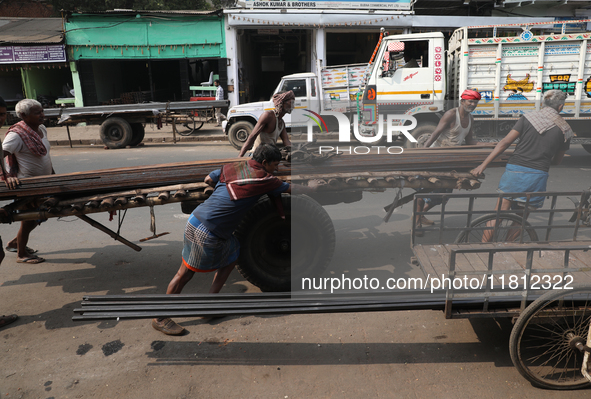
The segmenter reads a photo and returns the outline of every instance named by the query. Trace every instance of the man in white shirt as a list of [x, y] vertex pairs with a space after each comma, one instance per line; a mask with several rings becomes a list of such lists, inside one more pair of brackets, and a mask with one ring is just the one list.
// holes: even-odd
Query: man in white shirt
[[[223, 101], [224, 99], [224, 91], [220, 84], [219, 80], [215, 80], [213, 85], [217, 87], [215, 100], [218, 101]], [[226, 120], [226, 116], [221, 113], [221, 108], [215, 108], [215, 115], [217, 124], [216, 127], [221, 127], [221, 124], [222, 120]]]
[[[10, 177], [7, 173], [4, 166], [3, 158], [3, 152], [0, 144], [0, 170], [1, 178], [9, 189], [15, 189], [20, 183], [17, 177]], [[10, 315], [4, 315], [0, 316], [0, 329], [12, 323], [18, 319], [18, 317], [15, 313]], [[7, 109], [5, 101], [0, 96], [0, 127], [4, 125], [7, 117]], [[5, 256], [1, 239], [0, 240], [0, 264], [1, 264]], [[0, 207], [0, 216], [5, 215], [5, 210]]]
[[[22, 120], [11, 127], [8, 131], [2, 146], [9, 168], [9, 174], [20, 179], [24, 178], [54, 174], [50, 154], [50, 144], [47, 137], [47, 131], [43, 123], [45, 118], [42, 106], [39, 102], [31, 99], [20, 100], [15, 109], [17, 114]], [[37, 264], [46, 260], [33, 254], [37, 251], [27, 247], [30, 233], [43, 221], [29, 221], [21, 221], [21, 225], [16, 237], [8, 243], [6, 249], [11, 252], [17, 252], [17, 263]]]

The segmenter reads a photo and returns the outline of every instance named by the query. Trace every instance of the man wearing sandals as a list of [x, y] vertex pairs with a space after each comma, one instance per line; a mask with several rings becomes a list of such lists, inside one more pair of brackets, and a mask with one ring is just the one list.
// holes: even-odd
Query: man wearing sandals
[[[1, 175], [0, 177], [5, 183], [8, 189], [15, 189], [20, 183], [17, 177], [10, 177], [7, 173], [4, 166], [3, 157], [4, 159], [2, 148], [0, 142], [0, 169]], [[4, 125], [7, 117], [7, 109], [6, 104], [2, 97], [0, 97], [0, 127]], [[18, 317], [15, 313], [7, 316], [5, 315], [0, 316], [0, 328], [1, 328], [10, 324], [18, 319]], [[0, 236], [0, 265], [5, 257], [2, 241]], [[4, 214], [0, 214], [0, 217], [5, 216], [5, 209], [0, 209], [0, 212]]]
[[[513, 142], [520, 138], [513, 154], [509, 159], [504, 173], [501, 178], [497, 192], [501, 193], [514, 192], [545, 192], [550, 165], [559, 165], [569, 147], [573, 132], [570, 126], [559, 114], [563, 110], [567, 94], [559, 90], [549, 90], [543, 95], [543, 109], [526, 114], [520, 118], [513, 128], [497, 145], [481, 165], [469, 172], [476, 177], [481, 176], [489, 164], [506, 150]], [[526, 197], [507, 197], [499, 199], [495, 209], [506, 210], [523, 208], [526, 201]], [[530, 197], [529, 206], [535, 208], [543, 207], [544, 196]], [[483, 236], [483, 242], [492, 240], [492, 230], [487, 230]], [[496, 225], [493, 221], [486, 225], [490, 227]]]
[[[43, 123], [45, 118], [41, 104], [35, 100], [26, 99], [20, 101], [15, 108], [17, 114], [22, 120], [9, 128], [2, 146], [9, 170], [10, 176], [20, 178], [18, 179], [54, 174], [49, 152], [50, 146], [47, 136], [47, 131]], [[46, 260], [33, 254], [37, 252], [27, 247], [30, 233], [43, 221], [31, 221], [21, 221], [21, 225], [16, 237], [8, 243], [6, 249], [12, 252], [17, 252], [17, 263], [37, 264]]]

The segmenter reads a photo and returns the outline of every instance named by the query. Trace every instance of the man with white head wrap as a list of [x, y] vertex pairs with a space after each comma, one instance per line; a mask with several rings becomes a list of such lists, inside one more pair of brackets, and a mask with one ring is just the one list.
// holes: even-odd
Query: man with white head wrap
[[292, 146], [288, 137], [284, 122], [282, 118], [287, 113], [291, 113], [294, 107], [295, 96], [292, 90], [274, 94], [273, 101], [275, 109], [271, 111], [267, 111], [262, 114], [253, 130], [242, 147], [239, 157], [243, 156], [250, 150], [254, 151], [261, 143], [275, 144], [280, 136], [285, 146]]

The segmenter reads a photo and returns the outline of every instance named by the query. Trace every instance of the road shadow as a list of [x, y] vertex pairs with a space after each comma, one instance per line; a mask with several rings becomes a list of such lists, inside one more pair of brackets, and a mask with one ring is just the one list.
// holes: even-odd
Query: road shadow
[[[248, 366], [284, 366], [293, 365], [314, 366], [323, 365], [400, 364], [492, 363], [497, 367], [513, 367], [508, 351], [508, 343], [510, 332], [499, 328], [489, 329], [493, 325], [487, 320], [475, 320], [471, 323], [479, 333], [480, 342], [462, 343], [430, 342], [389, 343], [317, 343], [269, 342], [239, 342], [210, 337], [199, 341], [183, 342], [158, 340], [151, 343], [151, 351], [145, 354], [153, 361], [147, 365], [154, 366], [202, 365], [221, 366], [235, 365]], [[436, 336], [435, 339], [444, 341], [447, 336]]]

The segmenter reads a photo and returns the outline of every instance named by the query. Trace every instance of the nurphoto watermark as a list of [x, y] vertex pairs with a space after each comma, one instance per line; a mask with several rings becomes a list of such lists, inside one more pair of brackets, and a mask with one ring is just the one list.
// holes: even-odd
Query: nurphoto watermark
[[[354, 115], [352, 122], [349, 119], [343, 112], [324, 111], [322, 115], [307, 109], [310, 115], [306, 115], [309, 119], [307, 123], [307, 142], [314, 142], [314, 126], [320, 127], [320, 131], [327, 130], [326, 123], [323, 117], [328, 116], [334, 117], [338, 124], [338, 139], [339, 143], [350, 143], [353, 137], [358, 142], [366, 144], [381, 143], [384, 139], [388, 143], [392, 143], [396, 137], [403, 136], [412, 143], [417, 143], [416, 138], [409, 132], [417, 127], [417, 122], [416, 118], [410, 115], [387, 114], [384, 121], [384, 115], [380, 114], [377, 122], [364, 123], [360, 125], [358, 115]], [[376, 152], [379, 154], [389, 154], [393, 155], [403, 153], [403, 147], [397, 146], [390, 146], [378, 145], [376, 146], [319, 146], [319, 153], [334, 151], [341, 153], [345, 153], [362, 155]], [[407, 120], [411, 124], [406, 124]]]

